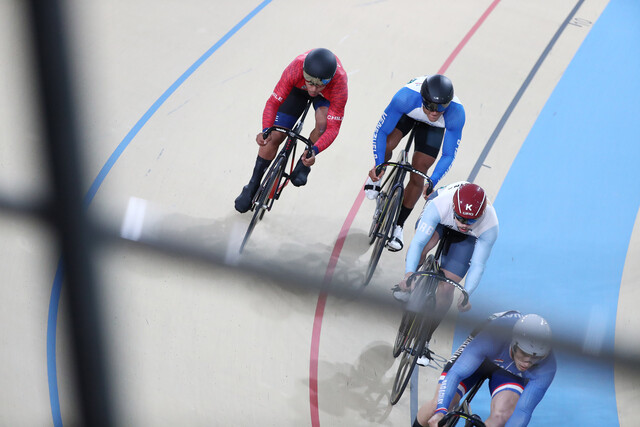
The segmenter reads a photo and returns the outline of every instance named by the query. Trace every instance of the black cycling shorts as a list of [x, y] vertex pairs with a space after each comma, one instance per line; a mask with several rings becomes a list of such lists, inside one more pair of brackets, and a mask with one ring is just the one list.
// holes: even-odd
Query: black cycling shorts
[[444, 135], [445, 129], [429, 125], [430, 124], [413, 119], [408, 116], [403, 114], [403, 115], [395, 126], [405, 137], [412, 129], [415, 129], [415, 136], [414, 140], [415, 146], [415, 151], [423, 153], [437, 159], [441, 147]]

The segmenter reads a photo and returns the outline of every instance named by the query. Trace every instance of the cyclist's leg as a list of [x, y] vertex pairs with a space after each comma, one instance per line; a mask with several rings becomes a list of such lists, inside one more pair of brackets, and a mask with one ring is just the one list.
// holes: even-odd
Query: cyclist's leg
[[415, 120], [406, 115], [402, 115], [392, 132], [387, 136], [387, 141], [385, 155], [385, 161], [389, 161], [391, 159], [393, 150], [397, 147], [399, 143], [411, 130], [415, 124]]
[[[416, 174], [410, 174], [408, 183], [405, 188], [405, 193], [403, 201], [403, 211], [400, 216], [398, 221], [399, 225], [403, 225], [406, 219], [415, 206], [423, 191], [424, 185], [424, 179], [420, 176]], [[412, 164], [414, 168], [424, 173], [428, 170], [435, 161], [436, 158], [417, 151], [413, 153]]]
[[[459, 283], [466, 274], [469, 268], [471, 258], [473, 254], [477, 238], [457, 232], [452, 235], [452, 240], [447, 254], [443, 256], [441, 266], [446, 276], [451, 279]], [[452, 286], [448, 286], [444, 292], [450, 294], [449, 305], [450, 306], [454, 291]]]
[[385, 161], [390, 161], [394, 150], [398, 145], [401, 140], [404, 136], [404, 135], [399, 129], [395, 128], [387, 137], [387, 142], [385, 154]]
[[[274, 125], [281, 126], [290, 129], [294, 126], [296, 122], [304, 110], [309, 97], [306, 91], [298, 88], [293, 88], [287, 97], [280, 106], [277, 112]], [[280, 145], [287, 136], [280, 132], [273, 132], [271, 138], [271, 142], [264, 146], [260, 146], [258, 155], [270, 161], [274, 159], [277, 154]]]
[[326, 130], [327, 124], [327, 120], [329, 105], [329, 101], [323, 98], [318, 102], [314, 101], [315, 113], [315, 127], [312, 131], [309, 137], [310, 140], [315, 143]]
[[497, 369], [490, 378], [489, 386], [492, 398], [491, 403], [490, 417], [484, 423], [489, 427], [504, 426], [513, 413], [520, 396], [524, 389], [524, 379], [516, 376], [507, 371], [502, 369]]
[[[406, 136], [413, 128], [416, 123], [415, 120], [404, 114], [399, 120], [394, 129], [387, 138], [387, 143], [385, 155], [385, 161], [390, 160], [392, 153], [404, 136]], [[400, 208], [399, 218], [394, 228], [392, 237], [387, 245], [390, 250], [395, 251], [401, 250], [404, 246], [403, 235], [403, 231], [404, 223], [408, 215], [405, 215], [406, 208], [404, 206], [404, 200], [406, 200], [406, 193], [403, 197], [403, 203]]]
[[[450, 237], [451, 241], [447, 254], [442, 256], [441, 268], [446, 277], [459, 283], [466, 274], [473, 251], [476, 239], [475, 237], [453, 232]], [[440, 282], [438, 288], [436, 295], [436, 303], [435, 318], [431, 332], [433, 333], [444, 317], [449, 309], [453, 300], [455, 290], [453, 286], [443, 282]]]
[[[417, 414], [417, 420], [420, 426], [427, 426], [429, 420], [434, 414], [436, 410], [440, 393], [440, 388], [442, 383], [445, 378], [447, 373], [453, 365], [459, 356], [457, 352], [446, 364], [440, 377], [436, 389], [434, 398], [420, 407]], [[487, 366], [483, 363], [479, 368], [468, 377], [464, 379], [458, 384], [456, 392], [449, 406], [448, 410], [451, 410], [457, 406], [464, 394], [474, 386], [478, 381], [482, 379], [485, 374]]]
[[[269, 141], [265, 146], [260, 146], [258, 152], [252, 174], [248, 184], [244, 186], [241, 193], [235, 200], [235, 207], [237, 211], [243, 213], [249, 210], [254, 196], [258, 189], [263, 176], [270, 164], [277, 154], [279, 146], [285, 140], [285, 134], [278, 132], [273, 132]], [[278, 110], [274, 124], [288, 128], [292, 128], [298, 118], [302, 113], [306, 104], [305, 91], [294, 88], [290, 93]]]
[[[313, 98], [313, 105], [315, 109], [315, 126], [310, 135], [309, 138], [313, 143], [317, 142], [321, 135], [325, 132], [327, 124], [327, 119], [330, 102], [322, 96], [319, 95]], [[310, 172], [310, 168], [315, 162], [315, 157], [312, 159], [308, 159], [312, 162], [305, 165], [302, 161], [302, 156], [306, 156], [306, 149], [302, 154], [291, 174], [291, 182], [296, 186], [301, 186], [306, 184], [308, 176]]]
[[[412, 162], [413, 167], [425, 174], [434, 162], [438, 155], [444, 134], [444, 128], [434, 127], [422, 122], [415, 122], [414, 142], [415, 146]], [[403, 226], [405, 221], [409, 216], [421, 194], [424, 186], [424, 179], [417, 175], [411, 173], [409, 181], [406, 187], [403, 203], [398, 221], [398, 225]]]

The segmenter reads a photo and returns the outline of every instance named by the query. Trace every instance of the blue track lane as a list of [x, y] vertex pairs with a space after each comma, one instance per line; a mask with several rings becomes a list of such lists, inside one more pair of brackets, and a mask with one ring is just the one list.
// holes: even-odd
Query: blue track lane
[[[552, 94], [522, 147], [501, 188], [495, 204], [500, 220], [500, 235], [486, 269], [483, 280], [474, 297], [477, 307], [494, 307], [496, 311], [517, 309], [525, 313], [537, 312], [547, 317], [557, 336], [567, 334], [588, 345], [613, 346], [619, 292], [625, 259], [635, 219], [640, 206], [640, 175], [637, 171], [640, 148], [637, 123], [640, 116], [640, 3], [636, 0], [612, 0], [597, 21]], [[589, 366], [568, 355], [559, 354], [559, 368], [554, 382], [532, 418], [530, 426], [569, 425], [592, 426], [618, 426], [613, 365]], [[484, 417], [488, 415], [489, 397], [485, 390], [475, 398], [475, 409]], [[467, 331], [457, 330], [454, 342], [456, 347], [463, 339]]]

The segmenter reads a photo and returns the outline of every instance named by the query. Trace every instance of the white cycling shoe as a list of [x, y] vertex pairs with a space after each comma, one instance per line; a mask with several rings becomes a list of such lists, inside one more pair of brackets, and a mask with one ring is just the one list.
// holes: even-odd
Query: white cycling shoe
[[428, 346], [429, 342], [425, 343], [425, 348], [423, 354], [417, 359], [416, 363], [421, 366], [425, 367], [429, 366], [431, 360], [430, 355], [430, 350], [428, 350]]
[[398, 225], [394, 229], [392, 238], [387, 242], [387, 248], [391, 251], [400, 251], [403, 247], [403, 227]]
[[381, 189], [380, 181], [374, 182], [369, 176], [364, 186], [365, 194], [368, 199], [372, 200], [376, 199]]

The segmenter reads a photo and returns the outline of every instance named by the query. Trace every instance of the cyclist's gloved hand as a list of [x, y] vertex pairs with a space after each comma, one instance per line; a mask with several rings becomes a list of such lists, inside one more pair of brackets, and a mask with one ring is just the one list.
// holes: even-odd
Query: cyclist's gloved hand
[[442, 411], [437, 411], [428, 421], [428, 426], [431, 427], [439, 427], [439, 421], [444, 417], [446, 413]]
[[375, 166], [377, 167], [372, 168], [369, 173], [369, 176], [373, 182], [376, 182], [380, 180], [383, 176], [385, 172], [385, 168], [380, 166]]
[[308, 167], [312, 166], [315, 162], [315, 150], [308, 151], [310, 150], [306, 149], [305, 150], [301, 159], [303, 164]]
[[406, 273], [405, 276], [402, 281], [399, 282], [397, 286], [400, 290], [405, 291], [411, 291], [415, 285], [415, 280], [414, 282], [413, 280], [409, 287], [409, 285], [407, 282], [409, 278], [413, 273]]
[[470, 310], [471, 309], [471, 305], [470, 301], [467, 301], [466, 305], [463, 305], [464, 299], [464, 295], [460, 295], [459, 300], [457, 305], [460, 312], [466, 312]]
[[263, 146], [267, 145], [270, 142], [271, 138], [271, 133], [267, 134], [265, 134], [263, 129], [263, 132], [260, 132], [256, 137], [256, 141], [258, 145]]
[[427, 199], [429, 195], [433, 192], [434, 188], [433, 181], [432, 183], [431, 179], [428, 179], [426, 184], [424, 187], [423, 192], [423, 196], [426, 200]]

